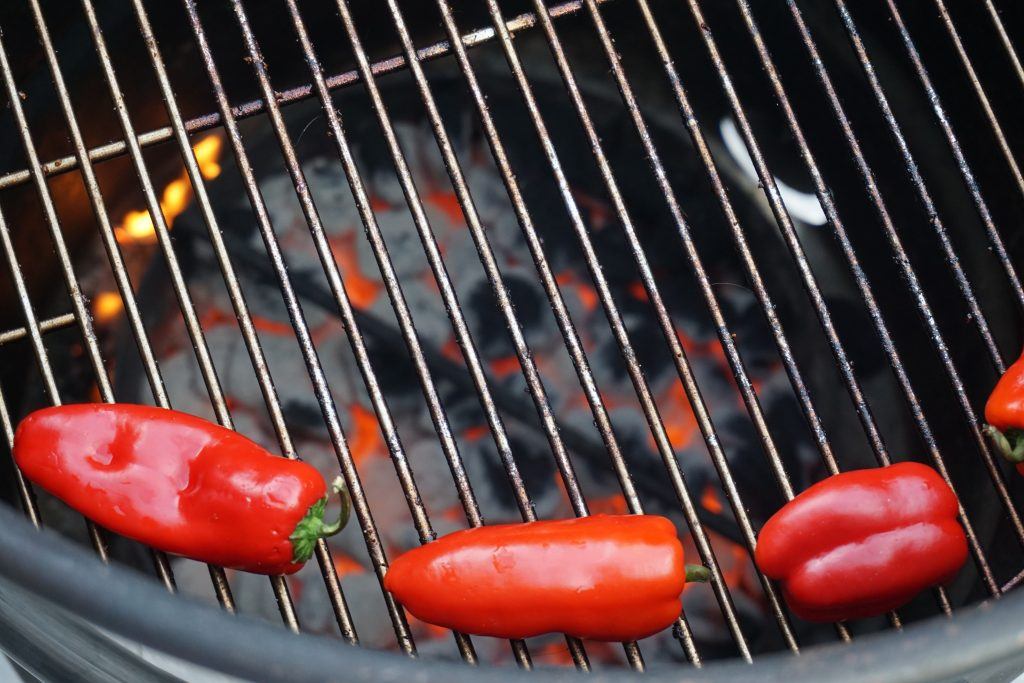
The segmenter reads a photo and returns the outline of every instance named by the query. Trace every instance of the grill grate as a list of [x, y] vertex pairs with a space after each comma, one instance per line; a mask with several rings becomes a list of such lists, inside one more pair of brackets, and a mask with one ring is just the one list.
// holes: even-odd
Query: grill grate
[[[172, 407], [95, 171], [95, 163], [127, 155], [143, 191], [163, 258], [218, 422], [235, 427], [227, 399], [142, 149], [173, 140], [183, 161], [283, 456], [297, 457], [274, 380], [188, 135], [222, 126], [229, 141], [378, 580], [383, 580], [388, 561], [325, 372], [239, 127], [239, 120], [263, 114], [269, 119], [421, 541], [430, 542], [436, 536], [281, 108], [317, 97], [326, 120], [469, 525], [485, 523], [425, 351], [331, 91], [360, 82], [366, 88], [415, 227], [523, 520], [536, 518], [498, 402], [376, 79], [407, 68], [423, 106], [573, 510], [580, 517], [590, 512], [549, 396], [422, 64], [428, 60], [453, 57], [467, 88], [629, 512], [641, 513], [644, 507], [576, 325], [557, 280], [467, 50], [493, 41], [505, 58], [533, 125], [681, 512], [706, 565], [721, 616], [741, 658], [752, 661], [752, 647], [513, 37], [518, 31], [539, 30], [551, 54], [591, 151], [655, 318], [751, 559], [756, 545], [756, 529], [555, 23], [561, 17], [586, 18], [599, 44], [682, 244], [701, 296], [779, 490], [787, 501], [797, 492], [601, 8], [612, 0], [575, 0], [546, 8], [542, 0], [532, 0], [533, 10], [506, 21], [497, 0], [486, 1], [493, 26], [462, 34], [448, 0], [436, 1], [447, 39], [418, 50], [397, 0], [386, 0], [403, 54], [371, 63], [347, 0], [337, 0], [337, 9], [358, 67], [335, 75], [325, 75], [297, 0], [284, 0], [312, 83], [275, 92], [267, 63], [241, 0], [231, 0], [261, 98], [232, 107], [195, 0], [183, 1], [204, 68], [215, 98], [217, 112], [186, 119], [183, 115], [142, 0], [132, 0], [170, 125], [138, 134], [91, 0], [81, 1], [124, 140], [88, 148], [39, 1], [27, 0], [75, 153], [43, 163], [22, 104], [6, 40], [0, 35], [0, 73], [29, 167], [0, 175], [0, 190], [32, 183], [41, 201], [73, 312], [41, 320], [35, 314], [9, 225], [0, 214], [0, 237], [25, 325], [0, 333], [0, 346], [28, 339], [53, 405], [62, 401], [43, 335], [54, 330], [77, 326], [103, 402], [116, 399], [47, 178], [72, 171], [80, 172], [156, 405]], [[1024, 546], [1024, 526], [1004, 473], [981, 433], [974, 401], [806, 21], [795, 0], [786, 1], [820, 85], [1017, 540]], [[635, 1], [824, 466], [831, 474], [841, 469], [818, 410], [740, 218], [649, 0]], [[834, 315], [699, 1], [685, 0], [878, 465], [890, 463], [890, 451], [833, 318]], [[868, 311], [879, 343], [931, 460], [952, 486], [943, 452], [748, 1], [735, 2], [828, 222]], [[886, 126], [946, 258], [973, 325], [995, 370], [1004, 371], [1006, 362], [844, 0], [834, 0], [838, 13]], [[1011, 254], [894, 0], [884, 0], [1017, 304], [1024, 306], [1024, 292]], [[1024, 182], [1007, 138], [944, 1], [934, 1], [1016, 185], [1024, 193]], [[360, 642], [330, 551], [322, 539], [315, 552], [340, 633], [350, 643]], [[960, 514], [983, 585], [995, 599], [1016, 582], [1001, 587], [974, 525], [963, 506]], [[785, 646], [797, 653], [801, 645], [774, 585], [758, 572], [760, 585]], [[384, 591], [384, 601], [400, 648], [410, 655], [417, 653], [403, 608]], [[270, 577], [275, 598], [287, 628], [301, 630], [290, 589], [282, 577]], [[1009, 64], [1024, 85], [1024, 73], [993, 0], [985, 0]], [[676, 622], [674, 634], [693, 665], [702, 665], [693, 632], [684, 614]], [[220, 604], [229, 611], [236, 609], [224, 570], [208, 568]], [[31, 522], [42, 523], [30, 485], [18, 475], [19, 492]], [[151, 553], [158, 576], [172, 593], [176, 585], [167, 556]], [[583, 643], [567, 637], [569, 652], [577, 668], [590, 670]], [[470, 664], [479, 661], [469, 636], [454, 634], [459, 653]], [[624, 643], [626, 662], [641, 671], [646, 663], [637, 643]], [[511, 641], [514, 660], [523, 668], [533, 667], [525, 641]], [[105, 533], [89, 524], [92, 543], [101, 558], [108, 559]], [[9, 443], [13, 438], [13, 417], [1, 393], [0, 416]], [[939, 609], [949, 616], [954, 603], [942, 588], [935, 589]], [[840, 639], [852, 636], [844, 624], [835, 625]], [[891, 625], [901, 627], [901, 616], [889, 614]]]

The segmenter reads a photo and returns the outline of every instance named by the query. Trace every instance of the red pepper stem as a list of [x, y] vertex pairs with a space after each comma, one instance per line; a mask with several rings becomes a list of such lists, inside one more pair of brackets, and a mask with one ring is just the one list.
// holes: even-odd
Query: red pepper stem
[[[309, 560], [319, 539], [334, 535], [343, 529], [349, 519], [350, 511], [350, 501], [344, 480], [339, 475], [332, 484], [330, 492], [311, 506], [305, 515], [298, 523], [289, 538], [293, 548], [293, 562], [297, 564], [303, 563]], [[323, 519], [327, 501], [331, 493], [340, 495], [341, 507], [339, 518], [334, 523], [325, 523]]]
[[686, 574], [685, 579], [686, 583], [697, 582], [707, 582], [709, 579], [711, 574], [708, 568], [704, 566], [687, 564], [685, 567]]
[[1014, 429], [1009, 429], [1003, 432], [990, 425], [984, 425], [983, 430], [989, 438], [998, 452], [1006, 459], [1011, 462], [1017, 464], [1024, 462], [1024, 430]]

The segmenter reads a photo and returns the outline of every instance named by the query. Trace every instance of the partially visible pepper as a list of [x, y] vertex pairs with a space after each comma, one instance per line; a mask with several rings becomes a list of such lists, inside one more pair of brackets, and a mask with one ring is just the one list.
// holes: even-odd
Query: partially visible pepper
[[1019, 472], [1024, 474], [1024, 353], [1020, 358], [1004, 373], [987, 401], [985, 409], [985, 417], [988, 424], [983, 428], [1000, 454], [1009, 461], [1015, 463]]
[[403, 554], [393, 562], [385, 577], [385, 586], [418, 619], [465, 633], [516, 639], [554, 632], [601, 641], [630, 641], [649, 636], [670, 626], [680, 616], [682, 591], [686, 580], [705, 580], [708, 571], [702, 567], [684, 567], [682, 547], [672, 523], [664, 517], [646, 515], [597, 515], [576, 519], [487, 526], [455, 532]]
[[311, 465], [273, 455], [238, 433], [185, 413], [146, 406], [123, 404], [84, 404], [47, 408], [28, 415], [17, 428], [13, 450], [16, 463], [27, 478], [105, 528], [158, 549], [225, 567], [266, 574], [291, 574], [310, 558], [317, 539], [339, 532], [348, 517], [348, 498], [339, 479], [333, 489], [342, 494], [342, 518], [330, 525], [323, 520], [327, 498], [324, 480]]
[[811, 621], [837, 621], [879, 615], [901, 606], [925, 588], [950, 581], [964, 563], [967, 552], [966, 536], [957, 519], [959, 506], [954, 492], [934, 470], [922, 464], [907, 462], [880, 468], [854, 471], [834, 475], [808, 488], [780, 509], [762, 528], [755, 553], [756, 565], [770, 578], [780, 582], [788, 605], [796, 615]]

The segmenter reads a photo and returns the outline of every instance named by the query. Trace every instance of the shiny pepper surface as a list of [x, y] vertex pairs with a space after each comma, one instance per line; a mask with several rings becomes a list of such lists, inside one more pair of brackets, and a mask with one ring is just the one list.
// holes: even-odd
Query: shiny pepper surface
[[[322, 523], [327, 491], [321, 475], [310, 465], [274, 455], [236, 432], [184, 413], [152, 407], [123, 404], [82, 404], [48, 408], [34, 412], [19, 423], [13, 449], [16, 463], [27, 478], [101, 526], [155, 548], [217, 565], [265, 574], [288, 574], [297, 571], [310, 556], [317, 538], [336, 531], [336, 526]], [[343, 497], [343, 517], [348, 513]]]
[[686, 578], [682, 547], [672, 523], [663, 517], [643, 515], [595, 515], [586, 518], [488, 526], [459, 531], [405, 553], [394, 561], [385, 577], [385, 586], [418, 619], [465, 633], [508, 638], [524, 638], [550, 632], [562, 632], [575, 637], [607, 641], [629, 641], [649, 636], [670, 626], [682, 612], [680, 598]]
[[934, 470], [921, 464], [907, 462], [886, 467], [841, 473], [815, 484], [788, 503], [762, 527], [756, 550], [757, 565], [768, 577], [780, 581], [787, 603], [796, 615], [812, 621], [839, 621], [883, 614], [903, 604], [925, 588], [950, 581], [966, 559], [967, 547], [965, 535], [957, 520], [958, 506], [954, 492]]
[[1002, 376], [985, 405], [986, 432], [1002, 456], [1016, 464], [1019, 472], [1024, 475], [1024, 354]]

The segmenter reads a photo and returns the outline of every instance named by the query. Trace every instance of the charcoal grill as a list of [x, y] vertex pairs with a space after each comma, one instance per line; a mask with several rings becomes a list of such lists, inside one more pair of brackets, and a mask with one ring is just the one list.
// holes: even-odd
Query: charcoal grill
[[[314, 432], [349, 487], [365, 574], [358, 590], [339, 546], [317, 545], [317, 587], [270, 577], [270, 595], [285, 629], [248, 618], [252, 578], [207, 568], [218, 611], [192, 601], [195, 567], [113, 537], [36, 493], [9, 462], [10, 504], [24, 508], [27, 522], [1, 509], [5, 610], [54, 633], [53, 660], [67, 653], [56, 642], [72, 628], [113, 662], [125, 654], [92, 632], [96, 626], [241, 677], [296, 680], [466, 677], [563, 676], [552, 660], [609, 677], [635, 670], [669, 678], [945, 680], [965, 675], [998, 681], [1018, 664], [1024, 536], [1019, 477], [992, 452], [981, 432], [985, 394], [1022, 345], [1024, 178], [1017, 162], [1023, 134], [1009, 123], [1024, 101], [1024, 72], [1016, 51], [1024, 14], [992, 2], [712, 3], [695, 0], [588, 0], [511, 2], [259, 3], [62, 3], [26, 0], [0, 9], [0, 71], [7, 103], [1, 124], [0, 239], [11, 280], [0, 285], [0, 418], [9, 444], [18, 418], [47, 403], [129, 400], [193, 410], [246, 433], [259, 421], [283, 457], [307, 457], [305, 432]], [[380, 584], [399, 537], [426, 544], [447, 528], [483, 525], [500, 497], [522, 521], [560, 509], [580, 517], [602, 509], [669, 514], [712, 574], [708, 587], [689, 587], [672, 633], [616, 650], [579, 640], [492, 643], [415, 624]], [[775, 587], [750, 562], [761, 522], [821, 475], [907, 459], [932, 464], [957, 491], [972, 558], [956, 581], [881, 619], [817, 628], [790, 617]], [[365, 438], [377, 441], [408, 511], [393, 512], [361, 453]], [[216, 181], [192, 145], [211, 130], [226, 149]], [[0, 629], [5, 649], [30, 669], [42, 666], [11, 627]], [[338, 235], [329, 194], [341, 191], [359, 235]], [[537, 449], [558, 484], [545, 487], [563, 508], [538, 506]], [[238, 357], [260, 407], [258, 419], [236, 397]], [[141, 248], [123, 218], [134, 200], [148, 232]], [[346, 347], [341, 366], [318, 331], [333, 324]], [[100, 563], [67, 541], [32, 527], [52, 526], [92, 547]], [[333, 186], [319, 179], [312, 157], [339, 165]], [[186, 188], [190, 209], [168, 210], [170, 187]], [[328, 614], [328, 627], [308, 629], [310, 602]], [[479, 484], [486, 459], [504, 489]], [[713, 389], [707, 367], [715, 361], [728, 382]], [[369, 423], [345, 412], [358, 393]], [[446, 479], [424, 474], [429, 457], [442, 464]], [[423, 176], [421, 160], [432, 153], [436, 175]], [[182, 398], [183, 386], [202, 395], [202, 407]], [[290, 355], [302, 377], [280, 375]], [[370, 622], [387, 627], [384, 636], [366, 636]], [[456, 656], [487, 673], [444, 661]], [[438, 514], [445, 495], [459, 506]], [[549, 319], [547, 337], [531, 321]], [[415, 390], [395, 393], [403, 376]]]

